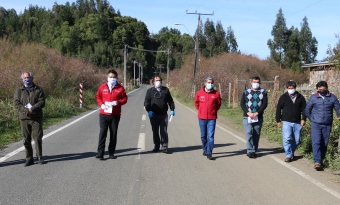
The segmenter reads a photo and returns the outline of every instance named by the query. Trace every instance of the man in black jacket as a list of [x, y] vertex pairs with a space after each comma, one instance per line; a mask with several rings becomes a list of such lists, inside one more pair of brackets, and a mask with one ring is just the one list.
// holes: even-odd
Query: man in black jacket
[[305, 125], [306, 117], [304, 113], [304, 110], [306, 106], [306, 101], [304, 97], [300, 93], [296, 91], [296, 83], [293, 81], [288, 81], [286, 84], [287, 91], [280, 97], [277, 105], [276, 114], [276, 119], [278, 127], [282, 127], [283, 144], [286, 154], [285, 162], [291, 162], [294, 158], [294, 153], [297, 147], [300, 142], [300, 136], [302, 127]]
[[44, 163], [42, 156], [42, 144], [43, 130], [42, 126], [43, 118], [43, 113], [42, 109], [45, 105], [45, 97], [44, 92], [42, 88], [33, 83], [33, 74], [30, 72], [24, 72], [21, 76], [23, 81], [23, 85], [16, 90], [14, 94], [14, 100], [15, 106], [19, 113], [19, 116], [22, 133], [24, 140], [24, 144], [26, 152], [26, 159], [25, 166], [29, 166], [34, 164], [33, 157], [33, 151], [31, 143], [32, 137], [35, 142], [36, 155], [38, 159], [39, 165]]
[[[152, 81], [154, 85], [154, 87], [149, 88], [146, 93], [144, 104], [144, 106], [148, 114], [152, 128], [153, 134], [154, 147], [153, 152], [158, 152], [160, 149], [160, 145], [162, 145], [162, 149], [164, 153], [168, 153], [168, 135], [167, 131], [168, 119], [167, 111], [170, 106], [170, 115], [172, 116], [176, 115], [174, 111], [175, 107], [173, 99], [168, 88], [161, 85], [162, 83], [162, 78], [159, 76], [155, 76]], [[159, 135], [161, 135], [161, 140], [159, 136]]]

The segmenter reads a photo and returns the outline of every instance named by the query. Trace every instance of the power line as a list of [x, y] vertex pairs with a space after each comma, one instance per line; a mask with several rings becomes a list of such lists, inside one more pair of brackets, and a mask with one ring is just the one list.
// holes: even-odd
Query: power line
[[126, 44], [127, 48], [131, 48], [130, 49], [142, 51], [155, 53], [160, 52], [169, 52], [165, 50], [161, 51], [152, 50], [142, 49], [134, 47], [132, 47]]

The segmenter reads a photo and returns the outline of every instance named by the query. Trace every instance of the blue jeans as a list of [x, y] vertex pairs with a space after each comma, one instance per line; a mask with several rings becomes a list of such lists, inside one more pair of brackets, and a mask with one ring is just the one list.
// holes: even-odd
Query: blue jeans
[[302, 127], [300, 123], [290, 122], [286, 121], [282, 121], [282, 126], [283, 146], [286, 153], [286, 157], [290, 159], [293, 155], [297, 147], [297, 146], [300, 142], [300, 136]]
[[255, 153], [258, 149], [260, 134], [263, 122], [263, 118], [258, 118], [258, 122], [252, 123], [248, 123], [248, 121], [247, 117], [244, 117], [243, 122], [245, 135], [246, 135], [247, 153]]
[[207, 154], [212, 154], [212, 151], [214, 147], [214, 135], [216, 123], [216, 120], [207, 120], [199, 119], [199, 124], [200, 128], [202, 145], [203, 151]]
[[332, 128], [332, 124], [328, 125], [323, 125], [315, 123], [312, 122], [311, 124], [312, 146], [314, 159], [314, 163], [322, 163], [326, 155], [327, 147], [329, 141], [330, 133]]

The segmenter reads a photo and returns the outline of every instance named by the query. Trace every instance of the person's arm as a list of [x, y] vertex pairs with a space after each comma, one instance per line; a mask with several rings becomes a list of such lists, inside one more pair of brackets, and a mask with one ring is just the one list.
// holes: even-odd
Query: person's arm
[[302, 120], [306, 121], [306, 116], [304, 111], [306, 107], [306, 101], [303, 95], [302, 98], [301, 108], [300, 112], [301, 110]]
[[102, 103], [103, 105], [104, 103], [102, 99], [102, 93], [100, 87], [101, 89], [101, 85], [98, 89], [97, 93], [96, 94], [96, 99], [97, 103], [101, 108]]
[[249, 112], [246, 106], [245, 101], [245, 90], [242, 94], [242, 99], [241, 97], [240, 105], [244, 113], [248, 113]]
[[45, 95], [43, 89], [40, 88], [39, 90], [38, 99], [37, 103], [36, 103], [33, 105], [32, 105], [31, 109], [30, 109], [32, 113], [34, 113], [39, 110], [43, 110], [42, 109], [45, 105]]
[[310, 120], [312, 108], [313, 108], [313, 104], [312, 100], [313, 94], [309, 99], [307, 103], [306, 102], [306, 106], [304, 112], [305, 116]]
[[263, 94], [263, 98], [262, 103], [258, 110], [257, 109], [257, 114], [255, 115], [263, 114], [265, 109], [266, 109], [268, 104], [268, 100], [267, 91], [264, 91]]
[[283, 101], [284, 101], [283, 96], [283, 94], [279, 99], [278, 104], [277, 102], [276, 113], [276, 121], [277, 123], [281, 123], [282, 117]]
[[337, 97], [335, 95], [334, 109], [336, 112], [337, 117], [340, 121], [340, 104]]
[[222, 102], [222, 100], [219, 92], [217, 92], [218, 96], [217, 100], [218, 98], [217, 103], [217, 110], [219, 110], [221, 106]]
[[149, 112], [151, 109], [151, 102], [150, 93], [150, 89], [148, 89], [145, 96], [144, 105], [146, 111]]
[[169, 89], [167, 87], [168, 95], [168, 104], [170, 108], [171, 111], [174, 111], [175, 107], [174, 101], [172, 97]]
[[195, 96], [194, 103], [195, 106], [198, 111], [199, 109], [199, 97], [198, 93], [200, 92], [197, 92]]
[[19, 90], [18, 88], [14, 94], [14, 103], [15, 107], [19, 112], [25, 114], [23, 115], [27, 115], [28, 113], [28, 109], [24, 107], [26, 106], [22, 104], [20, 100], [21, 94], [20, 88]]
[[126, 92], [123, 86], [122, 89], [121, 96], [122, 94], [121, 99], [117, 100], [118, 104], [119, 105], [123, 105], [127, 103], [128, 98], [126, 94]]

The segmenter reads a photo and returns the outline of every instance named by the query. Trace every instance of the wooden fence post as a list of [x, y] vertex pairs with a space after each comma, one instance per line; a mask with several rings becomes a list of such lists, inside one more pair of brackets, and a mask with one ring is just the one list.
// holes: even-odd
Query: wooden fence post
[[233, 98], [233, 108], [236, 108], [238, 105], [238, 82], [237, 75], [235, 75], [234, 83]]
[[274, 110], [276, 108], [278, 95], [279, 85], [279, 76], [275, 76], [274, 81], [273, 92], [272, 97], [271, 110]]

